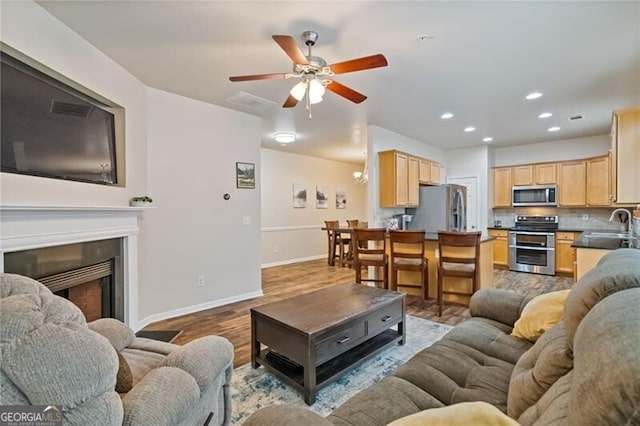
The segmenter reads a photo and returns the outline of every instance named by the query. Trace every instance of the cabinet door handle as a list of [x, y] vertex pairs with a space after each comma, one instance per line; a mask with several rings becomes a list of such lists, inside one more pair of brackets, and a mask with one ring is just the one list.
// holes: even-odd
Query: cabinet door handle
[[386, 322], [390, 320], [391, 318], [391, 316], [387, 315], [383, 317], [380, 319], [384, 322]]
[[350, 337], [348, 336], [346, 336], [336, 342], [339, 344], [341, 344], [345, 343], [350, 340]]

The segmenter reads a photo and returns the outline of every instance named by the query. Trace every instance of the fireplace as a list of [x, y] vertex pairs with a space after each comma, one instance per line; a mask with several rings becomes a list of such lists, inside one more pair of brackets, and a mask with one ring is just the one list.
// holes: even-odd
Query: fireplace
[[124, 287], [123, 283], [122, 238], [85, 242], [11, 252], [4, 255], [4, 271], [31, 277], [39, 281], [56, 294], [68, 299], [79, 307], [88, 321], [103, 318], [114, 318], [124, 321]]

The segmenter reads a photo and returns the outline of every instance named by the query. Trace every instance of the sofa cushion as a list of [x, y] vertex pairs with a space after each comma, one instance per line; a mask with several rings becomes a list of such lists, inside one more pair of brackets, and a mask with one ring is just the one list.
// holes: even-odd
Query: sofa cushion
[[616, 293], [599, 303], [585, 316], [576, 333], [574, 343], [574, 370], [575, 374], [572, 392], [569, 397], [569, 419], [571, 424], [582, 425], [625, 425], [640, 424], [640, 337], [640, 289], [631, 289]]
[[425, 425], [434, 426], [467, 425], [482, 426], [518, 426], [517, 422], [506, 415], [492, 405], [482, 402], [467, 402], [444, 407], [431, 409], [407, 416], [390, 423], [388, 426], [423, 426]]
[[133, 385], [133, 378], [131, 370], [126, 360], [122, 355], [123, 354], [118, 353], [118, 361], [119, 365], [117, 373], [115, 390], [119, 393], [126, 393], [130, 391]]
[[544, 332], [552, 327], [562, 320], [565, 302], [570, 290], [563, 290], [542, 294], [537, 296], [527, 303], [514, 327], [512, 334], [515, 336], [532, 341], [536, 341]]
[[564, 323], [560, 323], [543, 334], [531, 349], [521, 356], [514, 368], [511, 378], [508, 395], [508, 407], [507, 412], [511, 417], [517, 418], [529, 407], [535, 404], [541, 397], [558, 379], [566, 374], [573, 366], [573, 361], [571, 351], [567, 343]]
[[444, 404], [418, 387], [398, 377], [390, 376], [355, 395], [330, 414], [326, 419], [336, 426], [354, 426], [385, 425], [399, 418], [430, 408], [442, 407]]
[[586, 273], [573, 288], [566, 301], [565, 306], [564, 318], [569, 344], [572, 347], [575, 334], [580, 322], [593, 306], [606, 297], [619, 291], [631, 288], [640, 287], [640, 250], [632, 249], [619, 249], [614, 250], [603, 257], [595, 268]]
[[[575, 376], [573, 369], [555, 382], [542, 396], [535, 404], [527, 408], [517, 419], [518, 423], [524, 426], [542, 425], [547, 426], [553, 425], [564, 426], [568, 424], [583, 425], [591, 425], [588, 423], [568, 423], [568, 411], [569, 397], [572, 386], [574, 376]], [[591, 423], [594, 425], [601, 425], [597, 423]]]

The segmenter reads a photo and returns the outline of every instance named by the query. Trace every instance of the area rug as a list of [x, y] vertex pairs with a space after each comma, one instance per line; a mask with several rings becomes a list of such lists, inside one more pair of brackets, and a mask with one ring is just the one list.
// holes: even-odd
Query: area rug
[[416, 353], [442, 338], [453, 327], [407, 315], [406, 320], [406, 345], [394, 345], [382, 351], [336, 381], [320, 390], [317, 395], [315, 403], [311, 406], [306, 405], [301, 394], [261, 367], [256, 369], [247, 364], [234, 369], [231, 385], [232, 393], [232, 424], [239, 425], [252, 413], [263, 407], [275, 404], [289, 404], [308, 408], [324, 417], [356, 393], [368, 387], [389, 375], [397, 368], [406, 362]]

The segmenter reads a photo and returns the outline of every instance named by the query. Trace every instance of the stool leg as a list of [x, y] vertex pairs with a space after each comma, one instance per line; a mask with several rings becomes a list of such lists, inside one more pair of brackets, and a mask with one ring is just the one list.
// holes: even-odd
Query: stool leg
[[442, 314], [443, 300], [442, 277], [441, 273], [438, 274], [437, 289], [438, 313], [439, 318]]

